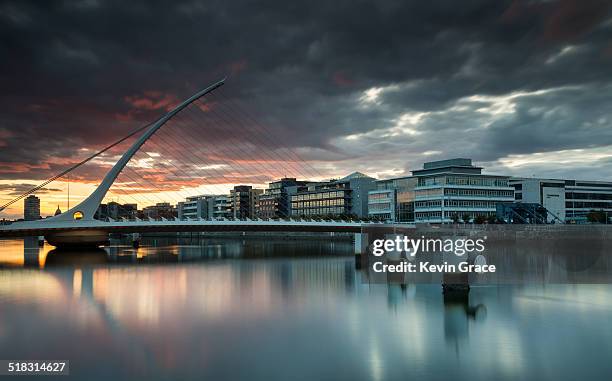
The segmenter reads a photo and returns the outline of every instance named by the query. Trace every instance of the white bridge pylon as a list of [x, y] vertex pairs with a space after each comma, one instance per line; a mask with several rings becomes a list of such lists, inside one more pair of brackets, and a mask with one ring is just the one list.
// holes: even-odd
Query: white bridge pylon
[[167, 122], [173, 117], [193, 102], [220, 87], [225, 83], [225, 78], [198, 92], [190, 97], [160, 118], [149, 128], [142, 135], [122, 156], [106, 175], [103, 180], [93, 193], [77, 205], [60, 215], [42, 220], [31, 222], [49, 223], [69, 221], [73, 222], [86, 221], [92, 221], [98, 208], [112, 185], [118, 176], [130, 160], [148, 139]]

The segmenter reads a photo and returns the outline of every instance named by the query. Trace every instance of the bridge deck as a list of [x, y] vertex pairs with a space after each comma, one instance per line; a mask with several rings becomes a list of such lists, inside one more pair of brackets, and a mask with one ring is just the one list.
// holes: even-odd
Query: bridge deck
[[105, 231], [109, 233], [135, 233], [158, 232], [240, 232], [244, 231], [275, 232], [332, 232], [361, 233], [363, 228], [385, 225], [378, 223], [349, 222], [311, 221], [260, 221], [256, 220], [238, 221], [211, 221], [205, 220], [187, 221], [183, 220], [159, 221], [126, 221], [106, 222], [102, 221], [50, 222], [42, 223], [43, 221], [22, 222], [0, 227], [0, 238], [35, 236], [58, 232], [77, 231]]

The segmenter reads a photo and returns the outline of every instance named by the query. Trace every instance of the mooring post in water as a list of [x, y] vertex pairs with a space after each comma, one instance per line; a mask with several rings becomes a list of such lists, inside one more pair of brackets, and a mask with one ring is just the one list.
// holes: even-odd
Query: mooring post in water
[[134, 248], [138, 248], [140, 245], [140, 241], [141, 237], [139, 233], [132, 233], [131, 235], [132, 245]]
[[[467, 272], [460, 272], [458, 269], [460, 261], [468, 261], [468, 254], [466, 253], [461, 256], [457, 255], [454, 251], [443, 250], [442, 255], [442, 259], [443, 263], [454, 266], [456, 270], [451, 272], [445, 271], [442, 275], [442, 287], [444, 293], [453, 292], [468, 293], [470, 288], [469, 281], [469, 277]], [[445, 237], [442, 237], [443, 241], [446, 239], [456, 240], [458, 236], [449, 236]]]

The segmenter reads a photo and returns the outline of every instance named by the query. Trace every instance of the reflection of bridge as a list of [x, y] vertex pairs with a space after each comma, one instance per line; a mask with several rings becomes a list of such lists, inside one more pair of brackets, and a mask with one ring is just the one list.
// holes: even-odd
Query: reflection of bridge
[[[195, 101], [219, 88], [225, 83], [223, 79], [190, 97], [146, 128], [142, 134], [122, 156], [106, 175], [98, 187], [85, 199], [76, 206], [61, 214], [44, 220], [19, 222], [6, 226], [0, 226], [0, 237], [43, 235], [52, 244], [58, 246], [96, 246], [105, 243], [109, 233], [164, 232], [257, 231], [318, 232], [339, 232], [360, 233], [362, 227], [369, 223], [346, 221], [280, 220], [265, 221], [261, 220], [166, 220], [106, 221], [96, 220], [94, 217], [101, 203], [112, 185], [131, 159], [145, 143], [151, 137], [172, 118]], [[32, 192], [32, 190], [16, 199], [13, 202]]]

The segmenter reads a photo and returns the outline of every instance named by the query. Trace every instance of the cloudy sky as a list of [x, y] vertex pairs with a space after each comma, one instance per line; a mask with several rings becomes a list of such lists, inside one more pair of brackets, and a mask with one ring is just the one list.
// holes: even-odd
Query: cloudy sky
[[[283, 168], [246, 179], [254, 184], [280, 174], [327, 177], [340, 176], [356, 170], [381, 178], [407, 174], [425, 161], [455, 157], [471, 157], [489, 173], [612, 180], [612, 2], [591, 0], [499, 1], [482, 0], [440, 1], [182, 1], [163, 2], [86, 0], [82, 1], [0, 1], [0, 201], [4, 201], [161, 115], [173, 105], [217, 79], [229, 76], [218, 102], [231, 101], [257, 120], [270, 135], [284, 139], [269, 139], [254, 144], [278, 153], [295, 152], [310, 170], [290, 173]], [[73, 198], [81, 197], [113, 161], [99, 162], [73, 183]], [[64, 196], [66, 184], [59, 183], [40, 195], [47, 211]], [[219, 148], [221, 134], [209, 134], [207, 142]], [[21, 206], [4, 214], [20, 214]], [[255, 162], [266, 159], [254, 153]], [[222, 165], [221, 153], [214, 165]]]

